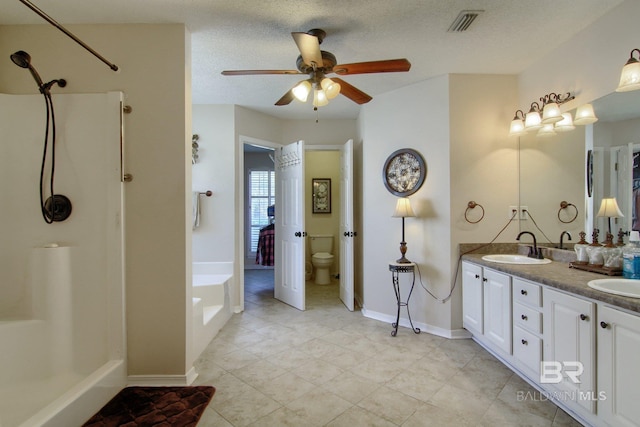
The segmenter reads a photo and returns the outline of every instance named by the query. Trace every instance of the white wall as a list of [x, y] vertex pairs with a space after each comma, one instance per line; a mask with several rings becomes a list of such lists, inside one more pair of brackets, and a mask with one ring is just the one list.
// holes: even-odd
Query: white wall
[[205, 192], [210, 189], [213, 193], [212, 197], [200, 196], [201, 215], [200, 226], [194, 230], [192, 236], [193, 262], [233, 262], [235, 241], [234, 226], [235, 218], [233, 208], [236, 196], [233, 180], [235, 169], [234, 123], [234, 107], [229, 105], [194, 105], [192, 132], [199, 135], [199, 158], [197, 163], [192, 166], [192, 191], [197, 192]]

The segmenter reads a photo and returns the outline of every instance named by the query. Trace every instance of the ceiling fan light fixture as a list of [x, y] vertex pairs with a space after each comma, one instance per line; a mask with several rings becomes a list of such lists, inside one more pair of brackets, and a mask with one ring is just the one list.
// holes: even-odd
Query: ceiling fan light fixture
[[325, 78], [321, 82], [321, 86], [325, 93], [328, 99], [332, 99], [339, 95], [341, 90], [341, 87], [339, 83], [335, 82], [329, 78]]
[[318, 107], [325, 106], [329, 103], [326, 95], [323, 89], [315, 89], [314, 92], [313, 106], [317, 108]]
[[307, 101], [309, 93], [310, 93], [312, 88], [311, 83], [307, 80], [303, 80], [291, 90], [295, 98], [303, 103]]

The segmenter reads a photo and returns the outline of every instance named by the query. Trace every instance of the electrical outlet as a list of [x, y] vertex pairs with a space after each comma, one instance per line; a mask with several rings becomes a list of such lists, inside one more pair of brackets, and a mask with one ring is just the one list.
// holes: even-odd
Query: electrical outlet
[[[509, 209], [508, 218], [512, 218], [514, 220], [518, 219], [521, 220], [527, 220], [528, 218], [527, 209], [528, 211], [528, 206], [509, 206]], [[514, 212], [519, 212], [519, 214], [514, 216]]]
[[518, 215], [514, 215], [514, 213], [518, 211], [518, 206], [509, 206], [509, 209], [508, 218], [510, 218], [513, 220], [514, 220], [518, 219]]

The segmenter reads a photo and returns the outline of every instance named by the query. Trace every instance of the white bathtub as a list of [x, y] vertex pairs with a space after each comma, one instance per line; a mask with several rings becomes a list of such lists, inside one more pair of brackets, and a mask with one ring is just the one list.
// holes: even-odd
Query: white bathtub
[[231, 316], [230, 299], [230, 291], [233, 285], [233, 262], [194, 262], [192, 268], [192, 284], [193, 322], [193, 342], [194, 356], [198, 356], [226, 323]]

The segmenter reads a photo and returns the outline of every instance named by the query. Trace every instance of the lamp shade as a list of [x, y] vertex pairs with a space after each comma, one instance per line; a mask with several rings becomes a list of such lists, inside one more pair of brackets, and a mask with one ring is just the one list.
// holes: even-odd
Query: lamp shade
[[307, 80], [303, 80], [291, 90], [295, 98], [302, 102], [306, 102], [308, 96], [311, 90], [311, 83]]
[[573, 125], [573, 121], [571, 113], [567, 112], [562, 114], [563, 119], [555, 124], [555, 130], [558, 132], [565, 132], [570, 131], [575, 129], [575, 126]]
[[615, 218], [624, 217], [618, 206], [615, 198], [604, 198], [601, 203], [600, 209], [597, 214], [597, 217], [602, 217]]
[[518, 136], [526, 134], [523, 121], [519, 118], [514, 118], [511, 123], [510, 126], [509, 136]]
[[585, 104], [577, 108], [575, 115], [574, 124], [577, 125], [585, 125], [593, 123], [598, 120], [594, 112], [592, 104]]
[[328, 100], [324, 90], [320, 89], [315, 89], [314, 92], [313, 106], [316, 107], [325, 106], [328, 104]]
[[636, 90], [640, 89], [640, 62], [632, 56], [625, 65], [622, 70], [619, 85], [616, 90], [616, 92], [623, 92]]
[[542, 124], [552, 124], [562, 120], [562, 116], [558, 104], [554, 102], [550, 102], [544, 106], [543, 110], [542, 121], [541, 119]]
[[409, 198], [405, 197], [401, 197], [403, 198], [398, 198], [394, 214], [393, 213], [392, 217], [416, 217], [412, 209]]
[[340, 95], [341, 88], [340, 84], [330, 79], [325, 77], [321, 82], [321, 88], [325, 91], [327, 99], [334, 99], [339, 93]]
[[553, 123], [548, 123], [550, 124], [545, 124], [538, 130], [537, 135], [539, 137], [548, 137], [555, 136], [556, 134]]
[[541, 128], [542, 127], [541, 118], [539, 112], [535, 111], [532, 110], [527, 113], [525, 117], [525, 130], [529, 131], [530, 130], [537, 130]]

